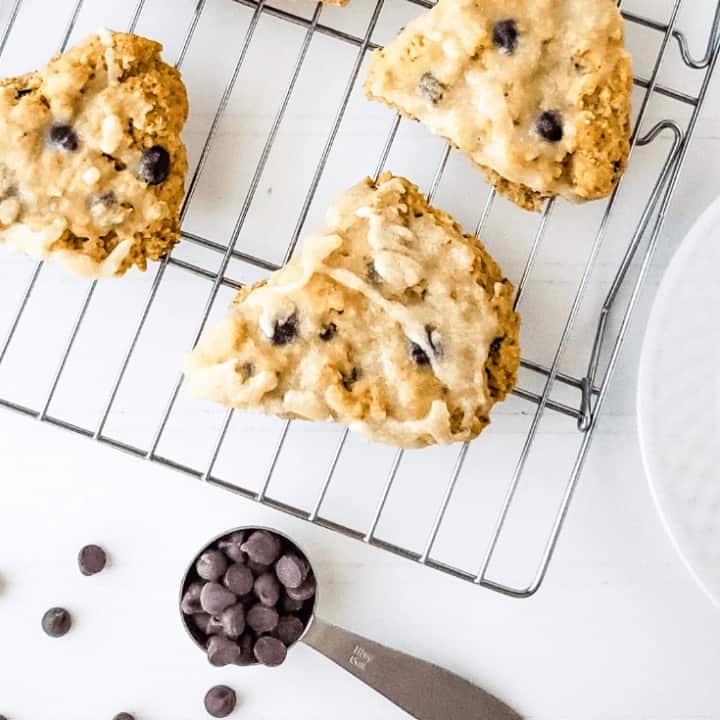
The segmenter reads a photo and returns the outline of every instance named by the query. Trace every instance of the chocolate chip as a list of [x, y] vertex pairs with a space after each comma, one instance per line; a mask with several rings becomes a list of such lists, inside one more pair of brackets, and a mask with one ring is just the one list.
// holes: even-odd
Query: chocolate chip
[[243, 633], [246, 624], [245, 615], [245, 610], [242, 604], [239, 603], [224, 610], [220, 618], [221, 627], [227, 637], [233, 639], [237, 639]]
[[293, 599], [286, 595], [281, 601], [280, 606], [283, 611], [287, 613], [291, 613], [299, 611], [303, 606], [304, 602], [300, 600]]
[[439, 81], [435, 76], [428, 72], [426, 72], [421, 77], [418, 84], [418, 90], [423, 97], [433, 105], [437, 104], [443, 97], [446, 86]]
[[254, 654], [258, 661], [264, 665], [272, 667], [278, 666], [284, 662], [287, 652], [285, 645], [279, 639], [269, 636], [263, 636], [256, 641], [254, 648]]
[[260, 603], [256, 603], [248, 612], [246, 618], [247, 625], [258, 634], [270, 632], [276, 628], [279, 618], [278, 612], [274, 608], [268, 607]]
[[16, 93], [16, 99], [19, 99], [33, 92], [33, 90], [29, 88], [25, 88], [18, 90]]
[[218, 615], [229, 606], [236, 604], [237, 599], [236, 595], [217, 582], [209, 582], [203, 586], [200, 597], [200, 601], [202, 609], [212, 615]]
[[201, 611], [200, 598], [203, 584], [199, 582], [193, 582], [186, 589], [181, 601], [181, 608], [184, 614], [193, 614]]
[[367, 279], [372, 285], [376, 286], [381, 285], [382, 279], [376, 269], [374, 262], [371, 261], [366, 264], [366, 275]]
[[506, 19], [495, 24], [493, 30], [493, 43], [500, 52], [504, 54], [511, 55], [517, 47], [518, 33], [516, 21], [512, 19]]
[[204, 704], [207, 711], [211, 716], [218, 718], [223, 718], [232, 713], [235, 708], [237, 699], [234, 691], [227, 686], [219, 685], [211, 688], [206, 694], [204, 700]]
[[298, 334], [298, 324], [297, 315], [293, 314], [283, 322], [277, 321], [274, 326], [272, 341], [273, 345], [283, 346], [295, 340]]
[[275, 566], [275, 570], [277, 577], [284, 587], [298, 588], [308, 576], [310, 569], [308, 562], [303, 558], [293, 553], [289, 553], [282, 556], [277, 562]]
[[226, 587], [238, 596], [242, 596], [250, 593], [253, 588], [254, 578], [252, 571], [246, 566], [239, 563], [235, 563], [228, 568], [225, 574], [223, 581]]
[[303, 583], [297, 588], [286, 588], [287, 595], [294, 600], [305, 601], [314, 596], [316, 591], [316, 582], [313, 576], [309, 575]]
[[353, 367], [350, 373], [341, 372], [342, 380], [342, 385], [347, 391], [351, 391], [353, 385], [358, 381], [362, 374], [360, 369], [356, 367]]
[[63, 636], [70, 630], [72, 623], [72, 619], [70, 614], [66, 609], [58, 607], [53, 607], [46, 611], [42, 618], [42, 628], [46, 634], [52, 637], [59, 637]]
[[54, 124], [49, 127], [47, 139], [50, 145], [58, 149], [70, 152], [77, 150], [79, 142], [77, 134], [70, 125], [62, 124]]
[[241, 650], [238, 644], [227, 638], [221, 635], [213, 635], [208, 642], [207, 655], [209, 662], [216, 667], [220, 667], [234, 663], [238, 660], [241, 654]]
[[304, 623], [298, 617], [291, 615], [287, 615], [280, 618], [275, 632], [278, 638], [282, 641], [285, 646], [289, 646], [296, 642], [303, 634], [305, 627]]
[[117, 201], [115, 194], [111, 191], [107, 191], [99, 195], [93, 195], [90, 200], [91, 206], [95, 206], [101, 203], [104, 207], [108, 208], [112, 207]]
[[145, 150], [139, 166], [138, 175], [149, 185], [156, 185], [161, 183], [168, 177], [170, 165], [170, 157], [168, 152], [162, 147], [157, 145]]
[[430, 364], [430, 360], [427, 354], [421, 346], [414, 342], [410, 341], [410, 354], [412, 359], [414, 363], [420, 366], [425, 366]]
[[264, 530], [257, 530], [251, 534], [247, 541], [242, 545], [242, 549], [248, 556], [251, 561], [265, 565], [269, 565], [275, 562], [279, 555], [281, 550], [281, 544], [279, 539], [274, 535]]
[[235, 662], [236, 665], [244, 666], [256, 664], [256, 660], [254, 654], [253, 649], [255, 642], [255, 638], [252, 632], [250, 631], [244, 633], [240, 639], [239, 644], [241, 651], [240, 657]]
[[134, 716], [130, 714], [125, 712], [122, 712], [114, 716], [113, 720], [135, 720]]
[[86, 576], [90, 576], [102, 571], [105, 567], [107, 559], [105, 551], [98, 545], [91, 544], [83, 547], [78, 554], [78, 565], [82, 574]]
[[246, 554], [240, 549], [245, 539], [245, 534], [242, 530], [238, 532], [234, 532], [218, 541], [218, 547], [228, 558], [234, 562], [244, 562], [246, 559]]
[[442, 338], [440, 332], [434, 327], [426, 324], [425, 329], [429, 343], [435, 357], [438, 358], [442, 356], [444, 352], [444, 348], [442, 342]]
[[254, 592], [262, 604], [268, 607], [274, 607], [277, 603], [280, 597], [280, 585], [274, 574], [270, 572], [266, 572], [258, 577], [255, 581], [254, 586]]
[[331, 340], [335, 336], [337, 332], [337, 326], [332, 321], [326, 325], [323, 326], [319, 334], [319, 337], [322, 341], [327, 342]]
[[556, 111], [544, 111], [539, 116], [536, 123], [537, 132], [546, 140], [550, 142], [557, 142], [561, 140], [563, 136], [562, 117], [560, 113]]
[[492, 342], [490, 346], [490, 353], [497, 353], [500, 349], [504, 338], [500, 337], [496, 337]]
[[218, 580], [226, 571], [228, 564], [225, 555], [219, 550], [207, 550], [201, 554], [196, 563], [196, 570], [199, 576], [204, 579], [210, 581]]

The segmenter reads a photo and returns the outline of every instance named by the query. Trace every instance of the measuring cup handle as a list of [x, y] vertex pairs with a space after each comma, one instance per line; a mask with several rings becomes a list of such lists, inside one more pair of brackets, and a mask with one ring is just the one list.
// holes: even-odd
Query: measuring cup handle
[[303, 639], [305, 643], [330, 659], [419, 720], [520, 720], [520, 715], [488, 693], [460, 677], [435, 665], [386, 647], [338, 627], [315, 618]]

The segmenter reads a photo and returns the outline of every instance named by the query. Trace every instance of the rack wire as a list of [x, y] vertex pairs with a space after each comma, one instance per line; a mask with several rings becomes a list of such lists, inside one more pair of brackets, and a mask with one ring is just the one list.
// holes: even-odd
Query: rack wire
[[[180, 396], [182, 376], [177, 377], [149, 443], [144, 446], [118, 438], [107, 430], [128, 370], [143, 341], [145, 328], [170, 268], [190, 274], [209, 284], [209, 291], [193, 334], [193, 345], [205, 327], [222, 289], [237, 289], [244, 284], [231, 269], [237, 265], [267, 272], [284, 265], [296, 248], [344, 120], [368, 53], [377, 47], [376, 28], [387, 3], [418, 5], [418, 12], [433, 5], [429, 0], [352, 0], [374, 3], [363, 32], [356, 34], [325, 20], [327, 11], [320, 2], [309, 13], [263, 0], [199, 0], [193, 10], [175, 64], [182, 68], [204, 14], [212, 3], [233, 2], [247, 9], [249, 16], [231, 73], [212, 116], [191, 176], [181, 212], [183, 241], [217, 257], [214, 268], [172, 252], [150, 271], [154, 274], [95, 424], [82, 426], [51, 410], [80, 331], [96, 295], [97, 281], [86, 287], [41, 403], [32, 406], [0, 395], [1, 406], [182, 472], [255, 501], [440, 571], [513, 597], [529, 597], [537, 591], [545, 576], [590, 446], [626, 332], [658, 241], [720, 50], [720, 4], [714, 10], [701, 56], [693, 55], [687, 36], [676, 26], [684, 0], [674, 0], [666, 18], [654, 18], [621, 8], [628, 25], [642, 29], [658, 41], [647, 75], [634, 77], [639, 99], [632, 141], [631, 169], [637, 155], [663, 138], [660, 167], [639, 191], [636, 226], [624, 230], [613, 260], [614, 273], [604, 298], [592, 310], [596, 323], [593, 342], [584, 348], [585, 374], [561, 371], [596, 264], [610, 230], [613, 213], [627, 184], [622, 182], [604, 207], [548, 364], [523, 356], [524, 381], [514, 392], [530, 422], [493, 514], [489, 517], [484, 550], [459, 563], [444, 561], [436, 551], [440, 535], [453, 528], [447, 518], [472, 446], [465, 444], [454, 450], [450, 472], [434, 502], [419, 545], [389, 541], [379, 530], [401, 468], [410, 453], [395, 451], [386, 476], [374, 498], [368, 522], [356, 527], [326, 512], [327, 502], [349, 441], [347, 429], [340, 433], [329, 456], [329, 463], [310, 502], [302, 507], [273, 493], [273, 482], [294, 422], [282, 421], [266, 468], [254, 489], [218, 471], [218, 459], [228, 443], [234, 412], [227, 412], [221, 420], [206, 463], [188, 464], [159, 451]], [[186, 220], [239, 78], [250, 53], [260, 20], [267, 17], [299, 27], [304, 33], [289, 79], [274, 115], [228, 240], [223, 243], [189, 229]], [[280, 263], [244, 248], [238, 241], [256, 197], [289, 105], [301, 78], [311, 46], [318, 36], [354, 50], [354, 60]], [[528, 581], [506, 582], [491, 573], [545, 411], [572, 419], [579, 439], [578, 448], [559, 487], [558, 502], [553, 507]], [[550, 200], [540, 214], [517, 283], [516, 307], [521, 304], [549, 231], [555, 204]], [[0, 345], [0, 368], [7, 357], [43, 276], [44, 263], [35, 263]], [[661, 69], [668, 56], [674, 55], [691, 74], [697, 90], [662, 81]], [[402, 121], [392, 117], [373, 172], [376, 177], [386, 166]], [[24, 0], [13, 0], [0, 38], [1, 57], [24, 10]], [[481, 235], [493, 213], [502, 212], [502, 202], [490, 191], [479, 214], [474, 234]], [[445, 176], [452, 150], [448, 145], [442, 153], [426, 194], [432, 200]], [[58, 49], [67, 47], [85, 3], [75, 0]], [[137, 0], [127, 30], [134, 31], [150, 0]], [[650, 107], [663, 98], [659, 119], [650, 121]], [[11, 303], [10, 291], [0, 287], [0, 302]], [[465, 536], [470, 528], [455, 525], [454, 530]]]

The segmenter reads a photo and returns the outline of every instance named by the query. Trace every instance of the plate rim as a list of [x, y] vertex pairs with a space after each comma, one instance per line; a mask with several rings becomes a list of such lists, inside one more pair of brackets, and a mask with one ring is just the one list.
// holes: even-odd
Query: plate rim
[[644, 419], [647, 415], [646, 409], [648, 405], [648, 374], [650, 346], [656, 336], [661, 320], [658, 308], [660, 300], [667, 295], [674, 279], [679, 274], [691, 252], [703, 241], [713, 226], [720, 226], [720, 196], [713, 200], [696, 220], [673, 255], [662, 277], [650, 311], [642, 344], [638, 369], [638, 377], [636, 393], [636, 418], [641, 461], [654, 506], [663, 527], [675, 551], [696, 583], [715, 606], [720, 610], [720, 592], [715, 593], [687, 555], [662, 504], [657, 484], [653, 477], [649, 446], [650, 432]]

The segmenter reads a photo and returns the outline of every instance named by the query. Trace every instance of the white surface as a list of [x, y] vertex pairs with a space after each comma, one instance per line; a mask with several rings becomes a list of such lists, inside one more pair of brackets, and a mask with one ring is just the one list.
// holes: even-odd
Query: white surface
[[703, 214], [686, 238], [671, 263], [659, 289], [649, 321], [641, 357], [638, 386], [638, 424], [641, 452], [655, 502], [678, 551], [699, 583], [720, 607], [720, 523], [717, 518], [720, 507], [720, 322], [720, 284], [717, 280], [717, 269], [720, 264], [720, 200], [716, 200]]
[[[495, 691], [531, 718], [554, 720], [716, 720], [720, 715], [720, 616], [678, 561], [658, 521], [645, 483], [635, 435], [635, 376], [643, 323], [659, 276], [680, 239], [720, 185], [719, 105], [715, 89], [697, 133], [669, 221], [553, 565], [540, 593], [528, 601], [512, 601], [266, 510], [239, 498], [16, 415], [0, 412], [0, 712], [15, 720], [102, 720], [125, 708], [141, 720], [203, 718], [202, 697], [209, 685], [223, 681], [236, 687], [243, 703], [236, 716], [259, 720], [401, 719], [404, 715], [303, 647], [279, 670], [211, 669], [179, 629], [175, 588], [188, 558], [209, 537], [232, 525], [256, 522], [277, 525], [307, 547], [323, 582], [323, 613], [330, 620], [450, 668]], [[302, 38], [302, 31], [264, 21], [234, 96], [189, 218], [190, 228], [226, 240], [241, 201]], [[328, 60], [333, 45], [321, 37], [312, 46], [307, 62], [323, 78], [322, 93], [303, 74], [238, 247], [281, 257], [353, 61], [351, 51]], [[168, 276], [107, 430], [112, 436], [147, 444], [172, 384], [180, 353], [188, 346], [208, 286], [179, 272]], [[99, 288], [50, 411], [89, 425], [96, 420], [152, 278], [151, 272]], [[529, 422], [529, 404], [511, 400], [495, 413], [492, 429], [473, 445], [437, 551], [476, 564]], [[523, 302], [523, 342], [527, 355], [548, 363], [586, 256], [600, 205], [575, 209], [558, 205]], [[46, 267], [11, 351], [0, 369], [0, 393], [36, 406], [42, 401], [86, 286]], [[241, 41], [248, 13], [224, 0], [211, 0], [185, 67], [194, 109], [187, 136], [194, 160]], [[528, 473], [512, 549], [527, 551], [542, 536], [565, 470], [579, 442], [574, 424], [552, 415], [544, 422]], [[412, 545], [423, 539], [455, 453], [435, 451], [406, 456], [379, 533]], [[392, 116], [355, 95], [308, 219], [311, 228], [335, 191], [373, 169]], [[358, 527], [372, 510], [393, 454], [353, 442], [325, 510]], [[314, 495], [337, 436], [335, 430], [299, 428], [276, 474], [271, 491], [301, 504]], [[19, 72], [38, 64], [56, 47], [71, 1], [25, 0], [33, 11], [23, 15], [0, 64], [0, 73]], [[279, 426], [244, 417], [236, 420], [217, 471], [237, 482], [255, 484], [264, 472]], [[617, 252], [637, 218], [637, 202], [617, 213], [563, 369], [581, 372], [597, 306], [617, 265]], [[159, 448], [167, 454], [203, 467], [223, 415], [182, 401]], [[517, 280], [538, 219], [502, 205], [502, 216], [492, 216], [483, 237], [511, 276]], [[472, 228], [487, 191], [475, 172], [452, 154], [436, 201]], [[415, 125], [403, 123], [389, 165], [428, 186], [443, 148]], [[176, 55], [194, 0], [149, 0], [138, 29], [166, 41], [168, 58]], [[6, 327], [33, 264], [3, 251], [0, 260], [0, 327]], [[125, 26], [131, 4], [87, 0], [75, 36], [104, 24]], [[112, 568], [95, 578], [83, 578], [75, 570], [76, 551], [85, 542], [100, 542], [113, 554]], [[637, 201], [668, 143], [663, 139], [635, 157], [625, 192]], [[52, 604], [66, 604], [76, 616], [76, 629], [63, 640], [49, 640], [38, 629], [41, 612]], [[354, 0], [350, 10], [324, 10], [323, 19], [361, 33], [371, 5], [365, 0]], [[381, 40], [407, 18], [407, 4], [388, 0], [377, 36]], [[682, 23], [696, 26], [693, 48], [707, 25], [707, 2], [695, 2]], [[631, 39], [641, 73], [649, 70], [642, 52], [657, 36], [637, 34]], [[667, 0], [647, 0], [627, 4], [662, 15]], [[185, 245], [180, 251], [209, 266], [218, 259]]]

